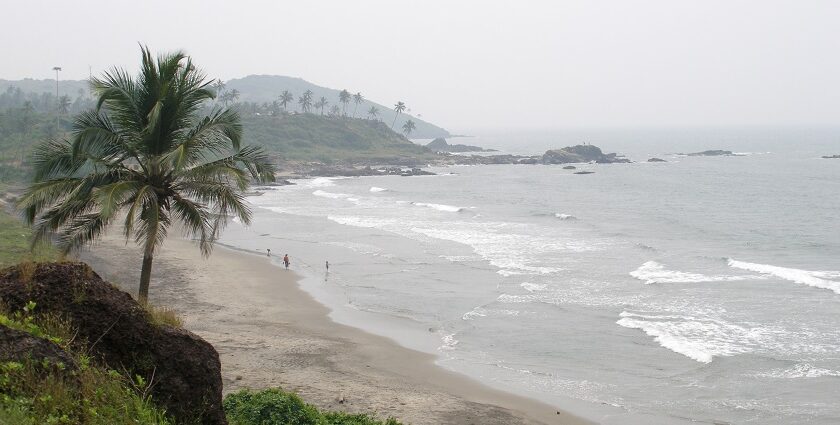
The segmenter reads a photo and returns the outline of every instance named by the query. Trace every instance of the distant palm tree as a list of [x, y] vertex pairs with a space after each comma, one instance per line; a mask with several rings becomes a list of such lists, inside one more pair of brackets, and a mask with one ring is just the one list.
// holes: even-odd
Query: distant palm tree
[[342, 90], [339, 94], [339, 100], [343, 105], [343, 115], [346, 116], [346, 107], [350, 100], [351, 96], [351, 94], [345, 89], [346, 90]]
[[217, 97], [222, 97], [220, 96], [224, 93], [226, 86], [226, 84], [220, 79], [218, 79], [211, 83], [211, 84], [213, 88], [215, 91]]
[[394, 110], [396, 113], [394, 120], [392, 124], [392, 129], [393, 129], [397, 118], [401, 112], [405, 111], [406, 107], [406, 105], [401, 101], [399, 101], [395, 106]]
[[311, 90], [307, 90], [299, 99], [298, 102], [301, 106], [302, 112], [307, 113], [310, 111], [312, 104], [312, 96], [313, 92]]
[[325, 115], [324, 114], [324, 109], [328, 104], [328, 102], [326, 98], [322, 96], [315, 104], [315, 108], [317, 108], [321, 110], [321, 116]]
[[287, 90], [284, 90], [281, 94], [279, 98], [280, 103], [285, 111], [287, 111], [287, 105], [294, 100], [294, 97], [292, 93]]
[[357, 92], [357, 93], [353, 95], [353, 100], [355, 104], [354, 108], [353, 117], [354, 118], [355, 118], [357, 109], [359, 104], [363, 102], [364, 98], [360, 92]]
[[230, 103], [234, 103], [239, 97], [239, 91], [235, 89], [231, 89], [233, 90], [229, 90], [222, 92], [221, 99], [226, 108]]
[[375, 120], [377, 116], [379, 113], [379, 109], [374, 106], [371, 106], [367, 112], [369, 119], [374, 120]]
[[416, 126], [412, 119], [408, 119], [402, 127], [403, 131], [406, 136], [410, 135], [412, 131], [416, 129]]
[[69, 111], [70, 106], [71, 104], [70, 97], [67, 95], [62, 95], [58, 100], [58, 110], [59, 114], [64, 115], [66, 115]]
[[242, 194], [251, 179], [272, 181], [274, 169], [261, 148], [241, 146], [242, 127], [238, 113], [230, 108], [215, 109], [206, 116], [200, 114], [204, 104], [215, 96], [214, 89], [183, 52], [160, 55], [156, 61], [147, 48], [142, 47], [142, 67], [135, 79], [124, 70], [116, 68], [90, 81], [99, 107], [80, 114], [74, 121], [72, 139], [47, 141], [38, 147], [34, 156], [34, 181], [17, 203], [34, 230], [34, 243], [48, 241], [52, 232], [58, 233], [58, 245], [67, 252], [93, 242], [116, 220], [123, 221], [122, 233], [144, 247], [138, 298], [141, 303], [147, 302], [154, 253], [164, 241], [172, 221], [181, 222], [186, 233], [196, 238], [203, 255], [209, 255], [215, 241], [229, 216], [238, 217], [244, 224], [250, 221], [251, 212]]

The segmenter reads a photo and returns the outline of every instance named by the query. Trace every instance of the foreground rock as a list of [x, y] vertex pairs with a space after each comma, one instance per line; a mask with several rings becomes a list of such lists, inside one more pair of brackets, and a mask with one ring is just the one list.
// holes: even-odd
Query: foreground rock
[[210, 344], [188, 331], [151, 323], [148, 313], [131, 296], [102, 280], [88, 265], [81, 263], [39, 263], [31, 275], [23, 278], [18, 267], [13, 267], [0, 271], [0, 301], [13, 311], [19, 310], [30, 301], [34, 301], [40, 313], [54, 313], [64, 317], [78, 330], [77, 339], [87, 341], [91, 354], [112, 369], [144, 377], [151, 385], [151, 397], [180, 423], [197, 423], [215, 425], [227, 423], [222, 408], [222, 385], [219, 356]]
[[493, 149], [486, 149], [476, 146], [460, 144], [450, 144], [443, 138], [436, 138], [425, 146], [435, 152], [453, 153], [468, 152], [493, 152]]
[[14, 361], [23, 362], [29, 360], [33, 360], [40, 363], [45, 362], [51, 365], [56, 365], [61, 364], [63, 368], [71, 369], [75, 369], [73, 358], [56, 344], [45, 339], [36, 337], [28, 333], [0, 325], [0, 362]]
[[542, 157], [542, 163], [547, 164], [589, 163], [587, 162], [606, 163], [628, 163], [631, 161], [619, 156], [615, 153], [605, 154], [597, 146], [591, 145], [577, 145], [575, 146], [567, 147], [557, 150], [548, 150]]

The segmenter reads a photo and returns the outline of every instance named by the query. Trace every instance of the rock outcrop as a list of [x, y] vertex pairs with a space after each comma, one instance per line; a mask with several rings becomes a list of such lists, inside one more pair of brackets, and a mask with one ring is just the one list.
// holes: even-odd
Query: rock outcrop
[[0, 325], [0, 362], [13, 361], [24, 362], [22, 361], [32, 360], [40, 363], [45, 361], [51, 365], [57, 365], [61, 364], [65, 368], [70, 370], [75, 369], [75, 364], [71, 356], [56, 344], [46, 339], [35, 337], [28, 333]]
[[666, 160], [659, 158], [654, 157], [647, 160], [647, 162], [667, 162]]
[[840, 154], [836, 155], [830, 155], [822, 156], [823, 159], [840, 159]]
[[734, 155], [732, 151], [724, 150], [707, 150], [705, 151], [685, 154], [688, 156], [732, 156]]
[[129, 295], [103, 280], [88, 266], [82, 263], [39, 263], [31, 275], [22, 280], [20, 269], [13, 267], [0, 271], [0, 301], [13, 311], [19, 310], [30, 301], [35, 301], [39, 312], [57, 314], [67, 319], [78, 332], [77, 339], [86, 341], [92, 355], [112, 369], [142, 376], [151, 384], [152, 399], [176, 419], [178, 423], [197, 423], [214, 425], [227, 424], [222, 407], [222, 385], [219, 356], [210, 344], [188, 331], [151, 323], [148, 313]]
[[435, 152], [445, 152], [449, 153], [468, 152], [492, 152], [492, 149], [486, 149], [476, 146], [460, 144], [450, 144], [443, 138], [436, 138], [425, 146]]
[[555, 150], [548, 150], [542, 157], [542, 163], [547, 164], [588, 163], [586, 162], [607, 163], [628, 163], [631, 161], [614, 153], [604, 154], [598, 146], [590, 145], [577, 145]]

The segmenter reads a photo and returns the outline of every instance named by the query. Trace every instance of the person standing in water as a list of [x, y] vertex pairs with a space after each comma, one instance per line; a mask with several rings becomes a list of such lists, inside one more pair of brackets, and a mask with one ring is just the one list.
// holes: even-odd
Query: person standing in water
[[326, 271], [329, 271], [329, 261], [326, 261], [325, 263]]
[[271, 255], [271, 250], [269, 249], [267, 249], [267, 256], [270, 257]]
[[285, 254], [283, 258], [283, 262], [284, 264], [286, 269], [288, 269], [290, 264], [290, 260], [288, 254]]

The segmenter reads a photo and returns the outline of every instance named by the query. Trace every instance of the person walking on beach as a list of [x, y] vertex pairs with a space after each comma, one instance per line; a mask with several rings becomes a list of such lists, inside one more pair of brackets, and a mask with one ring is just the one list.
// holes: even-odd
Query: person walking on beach
[[326, 261], [325, 264], [326, 270], [328, 273], [329, 269], [329, 261]]
[[286, 269], [288, 269], [290, 264], [290, 260], [288, 254], [285, 254], [283, 258], [283, 262], [284, 264]]
[[271, 255], [271, 250], [269, 249], [267, 249], [267, 256], [270, 257]]

